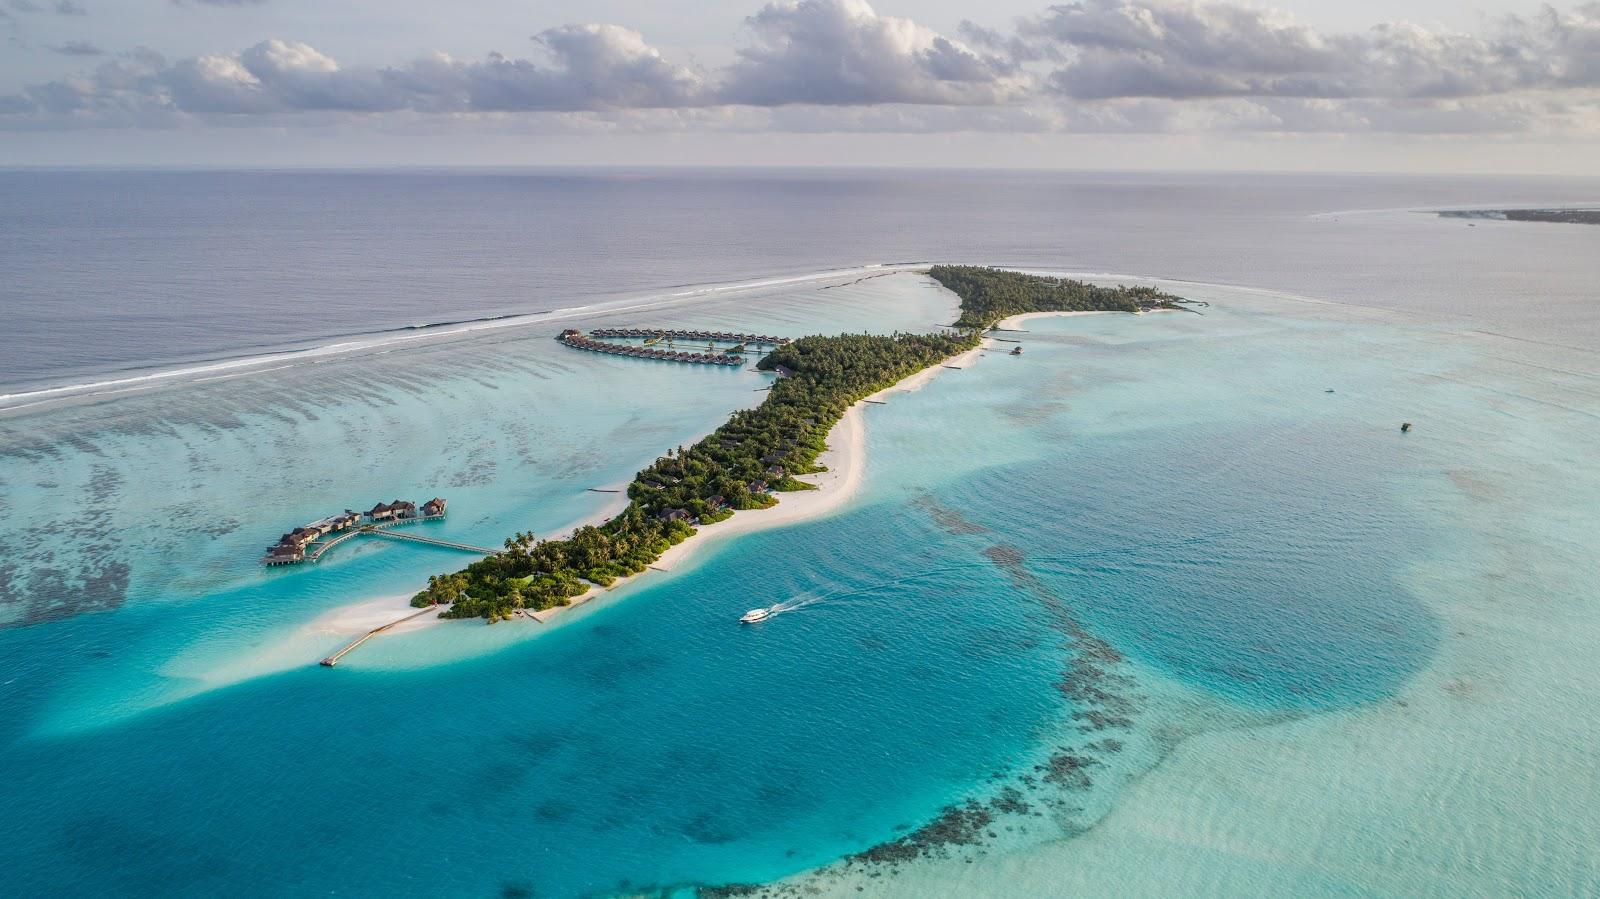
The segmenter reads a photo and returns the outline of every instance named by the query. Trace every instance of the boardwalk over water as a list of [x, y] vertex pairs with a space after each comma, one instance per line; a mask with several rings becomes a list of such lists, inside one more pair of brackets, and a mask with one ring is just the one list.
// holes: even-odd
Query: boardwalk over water
[[590, 336], [597, 338], [634, 338], [657, 339], [665, 338], [777, 346], [789, 344], [789, 339], [774, 336], [745, 334], [732, 332], [714, 332], [710, 331], [645, 328], [602, 328], [590, 332]]
[[[563, 344], [576, 349], [605, 354], [696, 364], [743, 366], [745, 353], [756, 347], [778, 347], [789, 343], [789, 339], [772, 336], [695, 330], [640, 328], [603, 328], [587, 333], [572, 329], [561, 332], [556, 338]], [[672, 340], [705, 341], [705, 348], [703, 352], [670, 347]], [[643, 345], [613, 342], [624, 339], [643, 339]], [[657, 345], [666, 340], [669, 348], [664, 350]], [[730, 345], [719, 348], [718, 343]]]
[[316, 540], [306, 544], [304, 557], [299, 559], [277, 559], [269, 555], [261, 561], [264, 565], [275, 566], [318, 562], [325, 553], [340, 544], [358, 536], [372, 536], [412, 541], [486, 555], [496, 555], [502, 553], [504, 549], [481, 547], [454, 541], [397, 532], [391, 529], [418, 523], [443, 520], [444, 514], [393, 519], [363, 524], [338, 533], [330, 538]]
[[351, 642], [332, 655], [321, 660], [320, 665], [327, 667], [335, 667], [341, 658], [374, 636], [400, 624], [422, 616], [431, 612], [437, 612], [438, 606], [432, 605], [419, 611], [373, 629]]
[[404, 533], [373, 529], [364, 532], [372, 536], [413, 541], [488, 555], [496, 555], [500, 554], [505, 550], [480, 547], [463, 543]]

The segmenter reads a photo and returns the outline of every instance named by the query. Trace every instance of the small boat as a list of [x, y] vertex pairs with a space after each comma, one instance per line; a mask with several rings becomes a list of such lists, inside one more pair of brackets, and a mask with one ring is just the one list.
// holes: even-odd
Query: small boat
[[761, 608], [753, 609], [745, 613], [740, 619], [740, 623], [744, 624], [760, 622], [771, 616], [777, 607], [776, 606], [769, 608]]

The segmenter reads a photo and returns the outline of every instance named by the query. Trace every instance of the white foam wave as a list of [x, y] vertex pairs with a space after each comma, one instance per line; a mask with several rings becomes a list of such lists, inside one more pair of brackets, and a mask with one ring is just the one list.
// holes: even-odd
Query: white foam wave
[[279, 369], [353, 352], [381, 350], [420, 340], [429, 340], [530, 326], [582, 315], [613, 314], [657, 309], [731, 292], [787, 286], [856, 275], [866, 271], [890, 268], [912, 269], [916, 264], [869, 264], [851, 268], [822, 270], [799, 275], [693, 286], [664, 293], [649, 293], [611, 302], [562, 307], [549, 311], [435, 325], [413, 325], [320, 345], [191, 364], [116, 377], [0, 394], [0, 413], [11, 413], [63, 400], [113, 396], [172, 383], [191, 382]]

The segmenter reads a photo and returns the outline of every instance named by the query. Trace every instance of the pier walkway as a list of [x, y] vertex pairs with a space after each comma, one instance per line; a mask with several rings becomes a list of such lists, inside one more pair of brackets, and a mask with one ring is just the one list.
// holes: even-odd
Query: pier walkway
[[351, 530], [340, 534], [330, 540], [315, 542], [306, 554], [304, 562], [316, 563], [323, 554], [335, 546], [361, 534], [362, 530]]
[[[605, 354], [686, 363], [731, 366], [743, 366], [744, 354], [757, 347], [778, 347], [790, 343], [788, 339], [774, 336], [692, 330], [641, 328], [601, 328], [588, 333], [573, 329], [564, 330], [556, 337], [560, 342], [572, 348]], [[705, 342], [705, 350], [700, 352], [671, 347], [674, 340]], [[626, 339], [643, 339], [643, 345], [614, 342]], [[664, 340], [669, 348], [663, 349], [659, 346]], [[719, 347], [718, 343], [732, 346]]]
[[315, 540], [305, 544], [303, 558], [279, 558], [269, 555], [262, 560], [262, 564], [270, 566], [287, 565], [318, 562], [325, 553], [344, 542], [360, 536], [373, 536], [407, 540], [487, 555], [497, 555], [503, 553], [503, 549], [481, 547], [454, 541], [396, 532], [391, 529], [424, 522], [444, 520], [445, 515], [441, 513], [432, 515], [418, 515], [366, 523], [338, 532], [332, 536]]
[[438, 607], [433, 605], [394, 621], [380, 626], [369, 631], [345, 646], [334, 654], [321, 660], [320, 665], [328, 667], [335, 667], [341, 658], [374, 636], [393, 627], [432, 612], [437, 612]]
[[505, 550], [480, 547], [462, 543], [417, 535], [376, 529], [372, 529], [364, 532], [373, 536], [413, 541], [487, 555], [500, 555]]
[[779, 346], [789, 344], [789, 339], [774, 336], [695, 330], [661, 329], [650, 328], [604, 328], [592, 330], [589, 335], [595, 338], [614, 338], [679, 339]]

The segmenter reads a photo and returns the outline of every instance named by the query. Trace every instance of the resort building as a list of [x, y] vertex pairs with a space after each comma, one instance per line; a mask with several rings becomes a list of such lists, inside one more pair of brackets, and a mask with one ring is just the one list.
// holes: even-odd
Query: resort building
[[[422, 506], [421, 515], [415, 502], [397, 499], [390, 503], [379, 503], [365, 514], [347, 508], [343, 513], [318, 520], [283, 534], [277, 543], [270, 547], [262, 560], [263, 564], [274, 565], [301, 562], [316, 562], [326, 550], [350, 538], [372, 530], [372, 526], [406, 523], [443, 516], [447, 503], [443, 497], [434, 497]], [[357, 531], [324, 541], [320, 540], [330, 534], [357, 528]], [[425, 542], [440, 542], [450, 546], [461, 546], [460, 544], [414, 537]], [[372, 523], [363, 528], [363, 519]], [[484, 550], [490, 554], [496, 550]]]
[[304, 551], [300, 546], [287, 543], [281, 543], [269, 548], [268, 561], [278, 562], [283, 561], [302, 561], [304, 557]]

